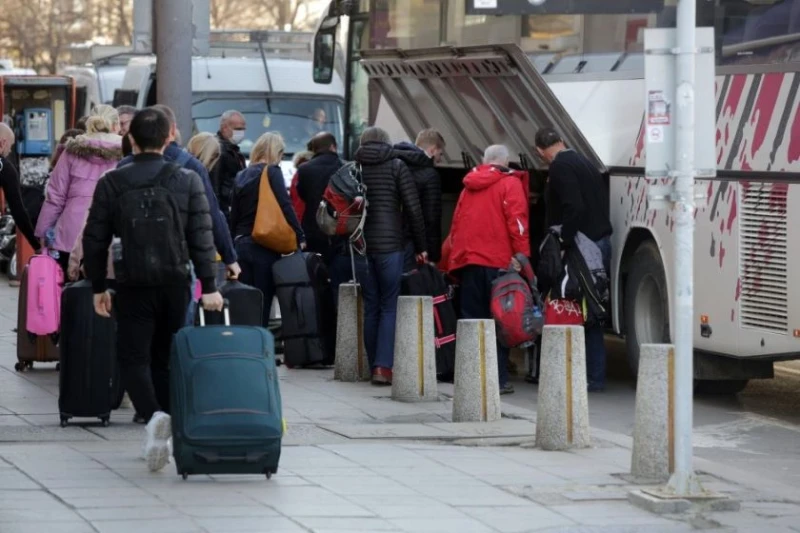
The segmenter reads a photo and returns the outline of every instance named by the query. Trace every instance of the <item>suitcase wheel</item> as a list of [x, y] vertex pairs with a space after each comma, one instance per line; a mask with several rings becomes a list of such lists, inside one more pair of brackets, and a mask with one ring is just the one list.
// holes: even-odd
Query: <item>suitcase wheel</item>
[[57, 370], [55, 371], [60, 371], [60, 363], [57, 363], [55, 369]]
[[188, 474], [189, 475], [187, 472], [183, 472], [182, 474], [182, 478], [185, 482], [188, 478]]
[[101, 422], [103, 427], [108, 427], [110, 424], [110, 420], [107, 416], [106, 418], [101, 418]]
[[23, 362], [20, 362], [16, 363], [14, 367], [16, 371], [20, 372], [24, 372], [28, 369], [32, 369], [33, 367], [33, 362], [31, 361], [27, 361]]
[[67, 427], [69, 418], [67, 417], [62, 416], [60, 419], [60, 426], [63, 428]]
[[270, 480], [272, 476], [272, 471], [268, 470], [265, 471], [266, 479], [269, 480]]

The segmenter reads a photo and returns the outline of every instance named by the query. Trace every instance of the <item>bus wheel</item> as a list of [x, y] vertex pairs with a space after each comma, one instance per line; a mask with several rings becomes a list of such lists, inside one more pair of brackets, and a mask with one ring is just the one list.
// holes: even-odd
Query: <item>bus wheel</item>
[[696, 380], [695, 390], [697, 394], [712, 395], [734, 395], [744, 390], [750, 380], [744, 379], [738, 380]]
[[653, 241], [647, 241], [637, 249], [631, 261], [631, 267], [626, 281], [624, 297], [624, 312], [627, 358], [632, 372], [637, 375], [641, 344], [661, 344], [670, 342], [669, 315], [666, 278], [658, 247]]

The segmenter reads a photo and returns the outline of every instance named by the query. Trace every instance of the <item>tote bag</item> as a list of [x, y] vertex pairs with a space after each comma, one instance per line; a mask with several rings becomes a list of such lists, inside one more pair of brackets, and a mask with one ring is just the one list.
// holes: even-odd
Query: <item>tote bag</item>
[[252, 235], [253, 240], [260, 245], [277, 253], [286, 254], [296, 251], [298, 247], [296, 233], [287, 222], [273, 191], [268, 176], [268, 167], [265, 166], [260, 179], [258, 205]]

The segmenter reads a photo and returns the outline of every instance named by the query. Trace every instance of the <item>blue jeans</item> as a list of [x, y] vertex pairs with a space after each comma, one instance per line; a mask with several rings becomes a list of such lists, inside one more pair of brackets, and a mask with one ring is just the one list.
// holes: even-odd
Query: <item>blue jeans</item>
[[272, 270], [273, 264], [280, 259], [280, 255], [259, 245], [253, 241], [251, 237], [247, 236], [236, 240], [235, 247], [241, 269], [240, 282], [258, 288], [263, 294], [262, 327], [268, 327], [271, 308], [275, 293], [275, 287]]
[[[587, 380], [589, 389], [594, 390], [601, 390], [605, 387], [606, 369], [606, 351], [604, 341], [605, 328], [602, 326], [585, 327], [586, 362], [587, 368]], [[609, 277], [611, 276], [610, 266], [612, 251], [610, 237], [606, 237], [596, 242], [601, 251], [603, 258], [603, 262]]]
[[[460, 270], [461, 285], [460, 289], [461, 319], [492, 319], [491, 306], [491, 284], [499, 276], [499, 269], [480, 266], [470, 265]], [[508, 369], [509, 349], [501, 345], [498, 339], [497, 346], [498, 380], [501, 388], [506, 386], [509, 380]]]
[[371, 254], [366, 257], [355, 257], [356, 279], [361, 286], [364, 304], [364, 342], [371, 368], [381, 367], [390, 370], [393, 366], [397, 304], [400, 292], [403, 269], [403, 251], [383, 254]]

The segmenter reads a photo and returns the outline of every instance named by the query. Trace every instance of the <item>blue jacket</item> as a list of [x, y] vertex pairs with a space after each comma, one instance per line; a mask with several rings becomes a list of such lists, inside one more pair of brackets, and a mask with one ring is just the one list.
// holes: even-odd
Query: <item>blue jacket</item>
[[[234, 189], [232, 195], [230, 225], [234, 238], [250, 236], [254, 227], [258, 205], [260, 178], [264, 168], [264, 163], [252, 165], [237, 174], [235, 181]], [[287, 222], [295, 231], [297, 238], [298, 244], [305, 242], [305, 236], [288, 195], [282, 173], [279, 167], [274, 165], [269, 167], [268, 174], [269, 181], [276, 199]]]
[[[211, 213], [215, 246], [222, 259], [224, 264], [228, 265], [237, 261], [237, 257], [226, 220], [220, 209], [218, 200], [214, 192], [208, 172], [199, 160], [192, 156], [186, 157], [187, 152], [176, 143], [172, 141], [164, 151], [164, 159], [168, 162], [180, 162], [184, 168], [195, 172], [202, 178]], [[120, 161], [117, 168], [133, 162], [133, 155], [129, 155]]]

